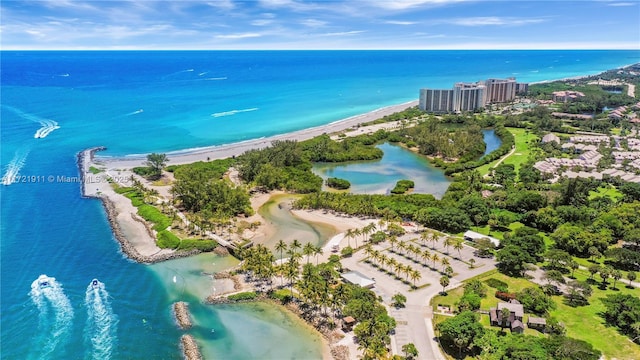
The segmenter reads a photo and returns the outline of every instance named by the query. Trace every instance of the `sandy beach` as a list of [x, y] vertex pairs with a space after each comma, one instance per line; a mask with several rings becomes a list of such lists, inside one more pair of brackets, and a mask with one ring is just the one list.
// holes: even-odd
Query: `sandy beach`
[[[272, 141], [279, 140], [295, 140], [299, 141], [306, 140], [325, 133], [329, 134], [349, 129], [363, 123], [369, 122], [380, 118], [406, 109], [418, 105], [418, 99], [404, 103], [380, 108], [367, 113], [361, 114], [320, 126], [268, 137], [223, 145], [176, 151], [166, 153], [169, 159], [169, 164], [183, 164], [216, 159], [222, 159], [240, 155], [248, 150], [264, 148], [270, 145]], [[143, 165], [145, 157], [141, 156], [109, 157], [97, 155], [94, 160], [110, 168], [121, 169], [125, 169]]]

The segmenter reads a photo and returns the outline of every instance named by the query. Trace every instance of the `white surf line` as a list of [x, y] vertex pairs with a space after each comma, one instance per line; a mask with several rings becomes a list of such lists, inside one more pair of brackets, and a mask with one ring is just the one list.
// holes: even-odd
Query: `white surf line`
[[212, 117], [219, 117], [230, 116], [235, 115], [239, 113], [250, 112], [259, 110], [259, 108], [247, 108], [249, 109], [234, 110], [222, 112], [211, 114]]
[[17, 150], [13, 158], [7, 166], [5, 173], [3, 176], [1, 181], [3, 185], [10, 185], [14, 183], [18, 178], [20, 171], [24, 165], [29, 152], [28, 150]]
[[57, 283], [55, 278], [44, 275], [40, 275], [31, 285], [31, 290], [30, 295], [34, 304], [38, 307], [40, 324], [39, 332], [40, 334], [37, 339], [36, 349], [40, 350], [40, 359], [47, 359], [52, 352], [62, 343], [66, 341], [72, 326], [72, 321], [74, 316], [73, 309], [69, 300], [64, 293], [61, 284]]
[[86, 351], [92, 359], [110, 359], [117, 342], [117, 328], [118, 318], [113, 312], [108, 293], [103, 283], [94, 279], [87, 287], [85, 295], [85, 306], [87, 310], [87, 315], [86, 328], [84, 334], [85, 339], [91, 346], [91, 350]]

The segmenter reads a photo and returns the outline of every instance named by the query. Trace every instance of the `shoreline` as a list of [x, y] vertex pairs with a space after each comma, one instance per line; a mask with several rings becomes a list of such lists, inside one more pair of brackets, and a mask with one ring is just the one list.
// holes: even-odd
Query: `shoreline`
[[[96, 199], [100, 200], [105, 212], [113, 234], [120, 246], [120, 250], [126, 258], [139, 263], [148, 264], [164, 261], [172, 259], [191, 256], [200, 253], [199, 251], [180, 252], [172, 251], [167, 251], [162, 249], [156, 248], [150, 253], [146, 251], [141, 252], [139, 248], [126, 235], [119, 218], [122, 215], [127, 215], [118, 209], [117, 201], [113, 199], [113, 195], [119, 195], [112, 190], [111, 186], [104, 177], [96, 177], [89, 170], [94, 158], [94, 154], [99, 151], [103, 151], [106, 147], [93, 147], [82, 151], [77, 154], [77, 164], [80, 175], [81, 187], [81, 198]], [[148, 242], [151, 237], [145, 224], [140, 222], [133, 217], [134, 213], [130, 213], [131, 218], [144, 232], [144, 236], [139, 233]], [[94, 191], [88, 189], [88, 184], [95, 184], [99, 187]], [[155, 240], [153, 244], [155, 247]]]
[[[329, 134], [346, 130], [358, 125], [376, 120], [383, 117], [418, 105], [418, 100], [413, 100], [403, 103], [379, 108], [372, 111], [331, 122], [327, 124], [276, 135], [226, 144], [165, 152], [168, 158], [168, 165], [177, 165], [209, 160], [229, 158], [240, 155], [248, 150], [269, 147], [274, 140], [291, 140], [304, 141], [323, 134]], [[96, 156], [95, 160], [111, 168], [130, 168], [144, 165], [146, 154], [136, 154], [117, 157], [105, 156]]]

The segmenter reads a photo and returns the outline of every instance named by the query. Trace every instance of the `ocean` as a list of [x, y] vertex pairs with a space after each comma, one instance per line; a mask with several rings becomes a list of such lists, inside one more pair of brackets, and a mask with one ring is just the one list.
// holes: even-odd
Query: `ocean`
[[[449, 88], [456, 82], [515, 76], [523, 83], [591, 74], [640, 61], [639, 51], [236, 51], [76, 52], [2, 51], [1, 55], [0, 161], [4, 183], [10, 183], [16, 173], [18, 182], [0, 188], [1, 341], [3, 359], [180, 359], [178, 330], [170, 312], [171, 302], [182, 299], [194, 304], [194, 335], [209, 357], [230, 359], [269, 358], [314, 358], [320, 356], [318, 339], [306, 334], [299, 347], [280, 346], [300, 339], [298, 324], [281, 320], [283, 314], [257, 307], [215, 307], [198, 304], [206, 281], [195, 291], [175, 280], [198, 273], [198, 266], [211, 266], [216, 272], [233, 261], [208, 255], [197, 260], [149, 266], [130, 262], [119, 250], [99, 200], [80, 198], [80, 184], [64, 180], [78, 175], [75, 155], [86, 147], [107, 146], [106, 155], [119, 156], [167, 151], [230, 143], [324, 124], [389, 105], [417, 99], [419, 87]], [[94, 278], [99, 280], [97, 287], [89, 285]]]

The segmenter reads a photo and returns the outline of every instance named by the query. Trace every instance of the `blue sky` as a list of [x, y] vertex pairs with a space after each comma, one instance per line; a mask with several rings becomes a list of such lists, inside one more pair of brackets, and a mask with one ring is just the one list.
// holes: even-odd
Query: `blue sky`
[[229, 0], [194, 1], [82, 1], [60, 0], [18, 1], [4, 0], [0, 4], [0, 46], [4, 50], [17, 49], [640, 49], [640, 0], [525, 1], [517, 0], [487, 1], [453, 0], [355, 0], [348, 1], [256, 0], [251, 1]]

